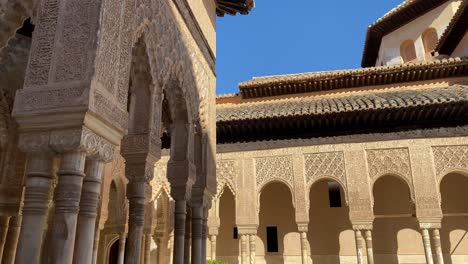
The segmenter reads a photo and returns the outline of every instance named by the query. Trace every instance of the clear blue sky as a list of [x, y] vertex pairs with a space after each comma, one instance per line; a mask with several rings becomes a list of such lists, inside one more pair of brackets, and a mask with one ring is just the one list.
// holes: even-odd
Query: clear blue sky
[[238, 92], [238, 83], [250, 79], [255, 76], [274, 75], [340, 69], [356, 68], [360, 66], [366, 31], [368, 26], [388, 11], [402, 2], [402, 0], [256, 0], [256, 6], [249, 15], [226, 16], [217, 19], [217, 93], [221, 94]]

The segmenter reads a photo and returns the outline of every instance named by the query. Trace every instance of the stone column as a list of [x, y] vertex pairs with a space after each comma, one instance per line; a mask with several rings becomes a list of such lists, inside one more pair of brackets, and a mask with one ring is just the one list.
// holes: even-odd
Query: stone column
[[173, 264], [184, 264], [184, 254], [185, 234], [186, 212], [186, 200], [175, 200], [175, 209], [174, 230], [174, 234], [173, 257]]
[[52, 227], [51, 242], [51, 249], [48, 262], [53, 263], [58, 263], [65, 264], [72, 263], [75, 243], [79, 206], [84, 176], [85, 152], [80, 150], [65, 152], [61, 157], [61, 164], [58, 173], [58, 182], [54, 198], [55, 210], [54, 219]]
[[44, 226], [46, 222], [47, 211], [49, 204], [49, 194], [52, 182], [52, 165], [53, 157], [48, 153], [36, 153], [29, 155], [27, 164], [26, 175], [26, 182], [24, 198], [23, 215], [18, 246], [22, 250], [17, 250], [16, 257], [16, 264], [22, 264], [39, 263], [44, 233]]
[[216, 260], [216, 243], [217, 237], [216, 235], [212, 235], [210, 236], [211, 248], [211, 260]]
[[369, 229], [364, 231], [364, 236], [366, 244], [367, 256], [367, 264], [374, 264], [373, 246], [372, 237], [372, 231]]
[[9, 216], [4, 215], [0, 216], [0, 260], [2, 260], [2, 257], [4, 249], [8, 231], [10, 216]]
[[363, 239], [361, 230], [355, 230], [355, 242], [356, 246], [357, 262], [359, 264], [364, 264], [363, 257], [363, 246], [362, 242]]
[[126, 237], [126, 235], [125, 233], [121, 233], [119, 239], [119, 249], [118, 260], [118, 264], [124, 264], [125, 256]]
[[74, 263], [92, 263], [93, 255], [93, 247], [95, 240], [97, 210], [100, 197], [101, 185], [105, 162], [101, 160], [90, 159], [86, 161], [85, 170], [85, 177], [83, 183], [78, 219], [74, 257]]
[[432, 240], [434, 244], [434, 247], [436, 259], [436, 264], [444, 264], [443, 252], [442, 251], [441, 245], [440, 232], [438, 228], [435, 228], [431, 230], [432, 236]]
[[146, 246], [145, 248], [146, 235], [143, 234], [141, 239], [140, 258], [140, 264], [146, 264], [144, 263], [145, 257], [145, 250]]
[[300, 223], [302, 224], [298, 224], [298, 230], [300, 233], [301, 250], [301, 254], [302, 264], [307, 264], [308, 262], [308, 257], [309, 259], [308, 252], [309, 244], [307, 237], [308, 227], [308, 223]]
[[93, 251], [92, 264], [96, 264], [97, 263], [99, 247], [100, 239], [100, 234], [103, 227], [101, 227], [99, 223], [96, 223], [96, 227], [94, 237]]
[[205, 264], [207, 261], [207, 246], [206, 248], [207, 242], [207, 232], [208, 226], [207, 228], [208, 216], [208, 210], [205, 206], [203, 211], [202, 228], [202, 258], [201, 260], [203, 264]]
[[18, 215], [10, 218], [8, 231], [5, 245], [3, 255], [2, 264], [14, 264], [15, 262], [15, 258], [18, 242], [20, 230], [21, 223], [22, 219], [22, 215]]
[[151, 246], [152, 238], [151, 234], [146, 234], [145, 237], [145, 242], [144, 259], [144, 264], [150, 264], [151, 260]]
[[190, 207], [187, 207], [185, 226], [184, 248], [184, 263], [187, 264], [191, 264], [191, 237], [191, 232], [192, 226], [191, 222], [192, 220], [192, 216]]
[[203, 207], [193, 207], [192, 210], [192, 218], [191, 216], [192, 222], [192, 233], [191, 237], [192, 239], [191, 256], [192, 264], [201, 264], [202, 262], [202, 240], [203, 238], [202, 233], [203, 226], [202, 228], [203, 222]]
[[127, 246], [125, 254], [125, 264], [140, 264], [141, 260], [141, 247], [143, 231], [144, 217], [145, 195], [145, 182], [134, 181], [130, 181], [127, 186], [128, 186], [127, 192], [127, 196], [129, 200], [129, 226]]
[[246, 264], [248, 263], [247, 259], [248, 249], [248, 235], [244, 234], [242, 234], [241, 236], [240, 234], [241, 252], [241, 264]]
[[251, 264], [255, 264], [256, 258], [256, 235], [254, 234], [250, 234], [249, 237], [249, 247], [250, 259], [249, 263]]
[[430, 238], [429, 233], [429, 229], [425, 228], [423, 228], [421, 229], [423, 241], [425, 253], [426, 261], [427, 264], [434, 264], [432, 253]]

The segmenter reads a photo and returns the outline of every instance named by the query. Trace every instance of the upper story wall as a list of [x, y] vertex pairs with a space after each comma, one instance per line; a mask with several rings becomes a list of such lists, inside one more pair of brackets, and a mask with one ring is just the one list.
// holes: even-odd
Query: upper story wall
[[423, 36], [426, 30], [433, 28], [437, 33], [438, 38], [442, 35], [456, 12], [461, 2], [460, 0], [452, 0], [419, 17], [413, 21], [402, 27], [384, 36], [379, 50], [379, 54], [376, 62], [376, 66], [380, 66], [400, 64], [405, 62], [400, 51], [403, 43], [410, 41], [414, 43], [414, 49], [416, 57], [416, 60], [421, 61], [431, 58], [425, 54], [431, 51], [426, 52], [423, 40]]
[[204, 0], [200, 1], [188, 0], [182, 0], [187, 2], [199, 26], [213, 53], [216, 54], [216, 0]]

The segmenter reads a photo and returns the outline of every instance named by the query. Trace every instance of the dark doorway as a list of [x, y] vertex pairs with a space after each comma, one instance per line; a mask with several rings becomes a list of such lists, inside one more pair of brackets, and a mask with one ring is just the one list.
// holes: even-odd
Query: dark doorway
[[116, 264], [118, 263], [119, 247], [119, 240], [116, 240], [112, 245], [109, 252], [109, 264]]

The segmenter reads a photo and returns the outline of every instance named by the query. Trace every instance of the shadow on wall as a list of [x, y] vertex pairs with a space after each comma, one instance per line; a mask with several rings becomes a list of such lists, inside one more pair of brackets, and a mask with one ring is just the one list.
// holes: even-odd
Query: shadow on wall
[[442, 250], [444, 255], [444, 260], [445, 264], [453, 264], [462, 263], [463, 260], [457, 260], [457, 258], [468, 255], [468, 216], [464, 215], [468, 213], [468, 203], [465, 202], [468, 200], [468, 193], [465, 191], [468, 190], [468, 177], [461, 174], [452, 173], [445, 176], [441, 181], [440, 188], [442, 203], [442, 209], [444, 216], [442, 223], [442, 228], [440, 233], [441, 237]]
[[219, 200], [219, 209], [220, 223], [219, 232], [217, 240], [216, 254], [220, 261], [224, 261], [230, 264], [238, 264], [239, 248], [239, 239], [234, 238], [235, 216], [235, 200], [234, 195], [228, 187], [225, 187]]
[[310, 202], [309, 221], [309, 228], [308, 237], [313, 263], [321, 263], [340, 264], [340, 254], [349, 256], [355, 255], [355, 246], [354, 235], [349, 217], [349, 209], [346, 204], [344, 192], [340, 186], [339, 191], [339, 197], [335, 196], [330, 191], [329, 186], [339, 186], [336, 182], [329, 180], [324, 180], [314, 183], [311, 187], [309, 196]]

